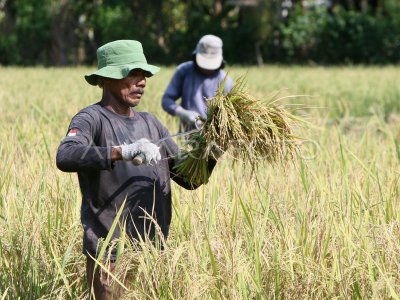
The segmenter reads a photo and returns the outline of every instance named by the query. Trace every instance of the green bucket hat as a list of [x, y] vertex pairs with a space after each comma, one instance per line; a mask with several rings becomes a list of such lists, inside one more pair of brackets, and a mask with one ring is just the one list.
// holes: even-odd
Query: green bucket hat
[[148, 64], [144, 54], [142, 46], [140, 42], [133, 40], [118, 40], [105, 44], [97, 49], [97, 59], [98, 63], [96, 72], [84, 76], [87, 82], [92, 85], [98, 85], [97, 76], [99, 76], [116, 79], [123, 79], [134, 69], [140, 69], [145, 71], [148, 73], [148, 77], [152, 76], [159, 71], [158, 67]]

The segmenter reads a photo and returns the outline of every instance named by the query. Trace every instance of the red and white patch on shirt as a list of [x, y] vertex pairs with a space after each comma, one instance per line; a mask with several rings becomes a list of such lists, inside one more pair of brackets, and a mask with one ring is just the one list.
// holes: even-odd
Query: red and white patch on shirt
[[75, 136], [77, 135], [78, 129], [74, 128], [72, 130], [71, 128], [67, 135], [68, 136], [70, 137]]

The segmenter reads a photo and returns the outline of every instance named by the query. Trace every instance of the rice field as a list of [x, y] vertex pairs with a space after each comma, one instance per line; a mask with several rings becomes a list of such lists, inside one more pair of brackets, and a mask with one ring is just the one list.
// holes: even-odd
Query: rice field
[[[400, 67], [293, 67], [267, 66], [263, 68], [230, 67], [229, 72], [234, 79], [247, 73], [247, 89], [258, 98], [278, 91], [283, 95], [305, 95], [282, 100], [288, 105], [302, 104], [297, 112], [311, 123], [296, 130], [302, 138], [300, 157], [290, 164], [270, 166], [267, 162], [261, 164], [255, 176], [251, 177], [247, 162], [233, 164], [228, 153], [218, 163], [207, 185], [191, 192], [173, 185], [173, 218], [170, 235], [162, 252], [145, 243], [139, 245], [141, 252], [126, 242], [115, 275], [124, 286], [126, 299], [363, 299], [400, 299]], [[92, 70], [87, 68], [2, 68], [0, 72], [0, 264], [0, 299], [86, 299], [85, 258], [81, 253], [80, 192], [76, 174], [61, 173], [55, 166], [56, 148], [66, 132], [70, 119], [80, 109], [101, 99], [101, 89], [87, 85], [82, 76]], [[161, 110], [161, 97], [174, 69], [166, 67], [157, 75], [148, 80], [146, 92], [139, 109], [154, 113], [174, 134], [177, 130], [177, 121]]]

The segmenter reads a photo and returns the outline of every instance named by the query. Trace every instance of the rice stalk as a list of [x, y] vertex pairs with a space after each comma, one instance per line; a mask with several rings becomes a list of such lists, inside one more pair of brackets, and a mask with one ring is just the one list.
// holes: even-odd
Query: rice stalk
[[264, 160], [270, 163], [281, 162], [288, 160], [294, 157], [298, 150], [297, 138], [293, 133], [293, 124], [302, 120], [293, 115], [276, 101], [277, 94], [267, 101], [256, 100], [245, 88], [244, 76], [235, 81], [231, 91], [225, 95], [223, 92], [226, 81], [226, 77], [214, 97], [208, 100], [208, 111], [206, 119], [201, 130], [191, 135], [186, 143], [186, 149], [183, 153], [183, 157], [177, 166], [176, 171], [194, 185], [207, 183], [210, 175], [207, 167], [210, 159], [215, 159], [215, 149], [225, 152], [229, 151], [230, 155], [236, 160], [245, 162], [253, 171], [257, 169], [259, 163]]

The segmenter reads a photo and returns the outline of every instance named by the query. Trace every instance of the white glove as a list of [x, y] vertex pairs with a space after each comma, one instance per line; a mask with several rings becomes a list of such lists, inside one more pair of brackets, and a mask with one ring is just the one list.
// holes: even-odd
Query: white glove
[[132, 161], [135, 156], [140, 155], [143, 159], [143, 163], [146, 164], [156, 163], [161, 159], [161, 155], [159, 149], [159, 147], [145, 138], [141, 139], [128, 145], [121, 145], [121, 152], [123, 160], [128, 161]]
[[175, 114], [181, 118], [182, 122], [189, 124], [195, 124], [199, 117], [200, 117], [199, 113], [195, 112], [196, 111], [187, 110], [180, 106], [178, 106], [175, 111]]

